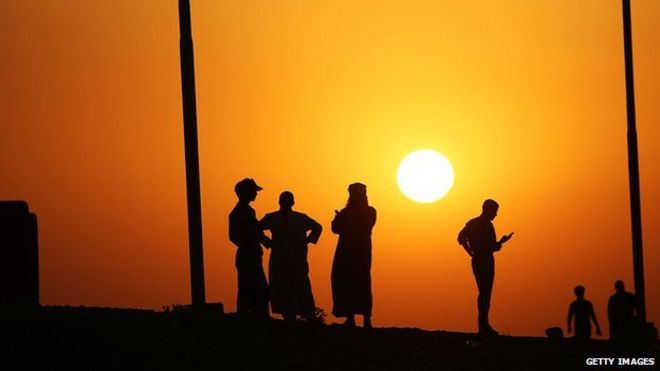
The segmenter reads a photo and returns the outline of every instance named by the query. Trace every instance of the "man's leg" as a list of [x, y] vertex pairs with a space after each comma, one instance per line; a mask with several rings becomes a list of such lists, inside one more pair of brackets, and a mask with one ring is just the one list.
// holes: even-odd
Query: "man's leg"
[[262, 265], [262, 260], [260, 256], [253, 256], [245, 255], [238, 258], [236, 266], [238, 274], [238, 288], [237, 311], [243, 314], [247, 313], [261, 317], [269, 317], [268, 298], [268, 287]]
[[261, 317], [268, 318], [270, 313], [269, 308], [269, 290], [268, 285], [263, 268], [262, 262], [262, 258], [258, 256], [258, 261], [254, 268], [255, 290], [254, 295], [255, 295], [254, 299], [255, 313]]
[[479, 332], [492, 332], [488, 318], [494, 278], [494, 258], [490, 254], [489, 256], [473, 258], [472, 262], [472, 266], [479, 293], [477, 301], [478, 303], [478, 318]]
[[249, 303], [249, 272], [245, 267], [236, 265], [238, 280], [237, 305], [237, 313], [242, 314], [247, 314], [250, 308]]

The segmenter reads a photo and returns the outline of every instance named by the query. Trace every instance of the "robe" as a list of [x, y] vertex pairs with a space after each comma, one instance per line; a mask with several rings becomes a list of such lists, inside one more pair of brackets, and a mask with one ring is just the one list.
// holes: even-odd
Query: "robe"
[[332, 232], [339, 235], [338, 242], [333, 261], [331, 277], [333, 302], [333, 315], [337, 317], [344, 317], [355, 314], [371, 316], [372, 306], [371, 278], [370, 274], [372, 255], [371, 233], [376, 221], [376, 210], [370, 206], [364, 207], [347, 207], [338, 212], [332, 222]]
[[315, 315], [315, 304], [311, 288], [311, 283], [308, 276], [309, 268], [307, 260], [308, 248], [308, 241], [316, 243], [320, 236], [322, 229], [321, 225], [305, 214], [293, 211], [289, 212], [277, 211], [266, 215], [260, 222], [261, 228], [271, 231], [272, 237], [272, 243], [269, 264], [269, 274], [271, 309], [273, 313], [297, 315]]

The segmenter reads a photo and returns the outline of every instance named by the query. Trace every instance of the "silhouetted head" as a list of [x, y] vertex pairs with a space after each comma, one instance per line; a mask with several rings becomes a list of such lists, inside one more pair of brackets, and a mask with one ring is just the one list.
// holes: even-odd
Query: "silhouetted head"
[[624, 282], [621, 280], [617, 280], [615, 283], [615, 289], [617, 293], [621, 293], [625, 291]]
[[491, 199], [486, 199], [482, 205], [482, 215], [488, 218], [489, 220], [493, 220], [497, 215], [498, 207], [499, 209], [499, 204], [495, 201]]
[[584, 298], [585, 289], [583, 286], [579, 285], [574, 288], [574, 292], [577, 298], [578, 297], [580, 299]]
[[281, 211], [282, 210], [290, 211], [295, 203], [293, 193], [292, 193], [288, 191], [285, 191], [280, 194], [279, 199], [279, 203]]
[[263, 189], [263, 188], [257, 185], [253, 178], [246, 178], [236, 183], [235, 188], [235, 192], [239, 199], [239, 200], [244, 201], [250, 202], [256, 199], [257, 192]]
[[347, 207], [368, 207], [368, 200], [366, 192], [366, 185], [359, 183], [350, 184], [348, 188], [349, 196], [347, 203]]

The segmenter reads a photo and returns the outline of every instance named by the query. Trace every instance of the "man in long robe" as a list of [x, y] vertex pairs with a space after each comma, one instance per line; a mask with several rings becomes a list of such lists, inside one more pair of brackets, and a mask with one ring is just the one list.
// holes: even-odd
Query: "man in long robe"
[[346, 318], [345, 326], [355, 327], [355, 314], [363, 315], [365, 328], [371, 328], [372, 301], [371, 280], [372, 246], [371, 235], [377, 216], [376, 209], [369, 205], [365, 185], [360, 183], [353, 183], [348, 187], [349, 197], [346, 207], [340, 211], [335, 211], [336, 215], [332, 222], [332, 232], [339, 235], [337, 246], [333, 261], [331, 277], [333, 302], [333, 316]]
[[308, 274], [309, 270], [307, 259], [309, 243], [317, 244], [323, 227], [317, 222], [305, 214], [293, 211], [294, 197], [291, 192], [285, 191], [280, 196], [279, 200], [280, 210], [266, 215], [259, 223], [262, 229], [270, 231], [272, 238], [267, 244], [271, 249], [269, 264], [269, 274], [271, 309], [273, 313], [281, 314], [285, 320], [294, 320], [298, 314], [308, 319], [312, 319], [315, 314], [315, 304]]

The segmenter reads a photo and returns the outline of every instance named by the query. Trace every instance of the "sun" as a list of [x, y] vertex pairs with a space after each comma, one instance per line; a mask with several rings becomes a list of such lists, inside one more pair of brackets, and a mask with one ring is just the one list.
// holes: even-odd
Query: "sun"
[[403, 194], [412, 200], [421, 203], [429, 203], [434, 202], [442, 198], [449, 192], [453, 185], [454, 179], [454, 173], [452, 165], [446, 157], [437, 151], [427, 149], [423, 149], [411, 153], [402, 160], [398, 168], [397, 175], [398, 184]]

